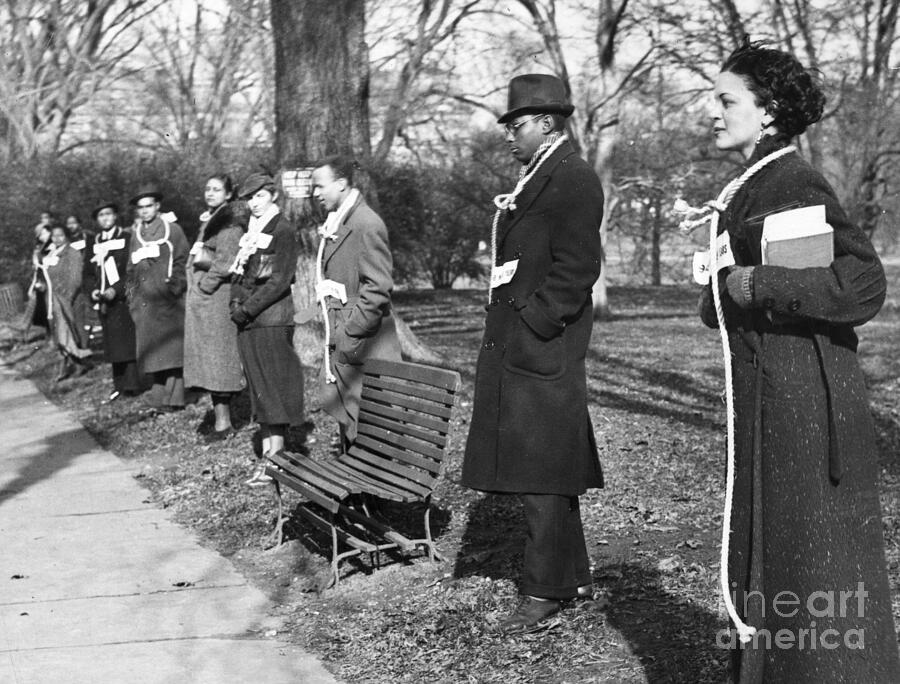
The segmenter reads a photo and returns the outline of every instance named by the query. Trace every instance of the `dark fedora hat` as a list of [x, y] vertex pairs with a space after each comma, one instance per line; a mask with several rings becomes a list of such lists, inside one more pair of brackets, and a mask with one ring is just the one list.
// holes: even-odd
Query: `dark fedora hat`
[[96, 220], [98, 215], [102, 210], [107, 209], [111, 209], [114, 213], [119, 214], [119, 208], [116, 202], [110, 201], [103, 201], [98, 204], [92, 209], [91, 214], [92, 218]]
[[251, 196], [261, 189], [268, 186], [275, 186], [275, 179], [270, 174], [259, 172], [254, 172], [247, 177], [241, 184], [237, 194], [238, 198], [243, 199]]
[[567, 101], [564, 84], [559, 78], [546, 74], [526, 74], [514, 77], [509, 83], [507, 112], [498, 119], [498, 123], [503, 124], [525, 113], [545, 113], [558, 114], [564, 117], [569, 117], [574, 110], [574, 106]]
[[162, 202], [163, 196], [157, 185], [151, 183], [149, 184], [145, 184], [141, 186], [136, 194], [129, 200], [129, 204], [136, 205], [141, 198], [150, 197], [154, 199], [158, 202]]

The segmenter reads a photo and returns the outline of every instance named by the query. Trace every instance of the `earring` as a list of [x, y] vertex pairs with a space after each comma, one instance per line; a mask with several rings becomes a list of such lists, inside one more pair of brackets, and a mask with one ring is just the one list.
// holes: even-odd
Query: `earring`
[[761, 122], [760, 126], [760, 130], [756, 139], [755, 143], [757, 146], [764, 136], [764, 132], [766, 128], [767, 128], [769, 124], [765, 122]]

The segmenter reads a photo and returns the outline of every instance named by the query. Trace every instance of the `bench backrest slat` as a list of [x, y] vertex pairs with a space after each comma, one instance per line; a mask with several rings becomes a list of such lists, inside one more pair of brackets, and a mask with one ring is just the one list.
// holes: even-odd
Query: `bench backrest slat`
[[426, 400], [420, 403], [423, 411], [446, 417], [443, 413], [437, 413], [442, 409], [449, 411], [453, 404], [454, 394], [442, 389], [436, 389], [429, 386], [421, 385], [400, 381], [384, 376], [365, 376], [365, 387], [395, 393], [391, 396], [400, 395]]
[[407, 424], [433, 431], [441, 435], [445, 434], [450, 430], [447, 420], [432, 418], [423, 414], [374, 402], [363, 398], [360, 402], [360, 416], [365, 413], [372, 414], [394, 421], [401, 425]]
[[[424, 456], [418, 453], [418, 448], [412, 451], [407, 449], [398, 448], [391, 443], [377, 440], [365, 434], [359, 434], [353, 444], [362, 447], [373, 453], [382, 454], [413, 467], [433, 473], [439, 473], [443, 454], [439, 452], [439, 458]], [[389, 433], [383, 433], [389, 437]]]
[[370, 412], [364, 415], [361, 410], [358, 430], [362, 432], [367, 425], [375, 426], [394, 433], [411, 437], [433, 444], [442, 449], [447, 445], [447, 436], [433, 431], [421, 429], [409, 424], [399, 422], [389, 417], [383, 417]]
[[420, 483], [410, 479], [405, 475], [399, 475], [394, 472], [393, 465], [390, 461], [362, 450], [351, 447], [349, 454], [345, 454], [340, 457], [341, 462], [402, 489], [420, 496], [427, 496], [433, 488], [435, 481], [432, 477], [428, 484]]
[[366, 361], [364, 369], [366, 375], [380, 376], [385, 375], [446, 390], [454, 394], [460, 390], [461, 380], [457, 372], [439, 368], [406, 362], [399, 362], [373, 358]]

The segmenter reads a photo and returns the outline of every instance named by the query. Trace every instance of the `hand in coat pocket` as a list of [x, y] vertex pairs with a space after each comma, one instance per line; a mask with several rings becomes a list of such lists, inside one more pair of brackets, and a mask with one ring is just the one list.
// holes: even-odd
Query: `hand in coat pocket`
[[565, 370], [565, 352], [562, 333], [550, 338], [543, 338], [536, 334], [523, 320], [519, 318], [508, 343], [504, 363], [504, 367], [511, 372], [547, 379], [553, 379], [561, 376]]
[[361, 365], [364, 361], [368, 338], [362, 337], [356, 337], [348, 335], [343, 328], [336, 329], [335, 344], [335, 362], [350, 365]]

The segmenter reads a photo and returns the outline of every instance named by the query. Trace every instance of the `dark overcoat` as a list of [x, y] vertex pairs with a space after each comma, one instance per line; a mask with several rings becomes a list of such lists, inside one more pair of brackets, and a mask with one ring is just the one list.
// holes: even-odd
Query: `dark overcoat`
[[331, 343], [334, 349], [330, 357], [331, 368], [338, 382], [323, 384], [322, 407], [344, 427], [346, 437], [351, 440], [355, 438], [362, 379], [361, 366], [367, 358], [401, 360], [399, 340], [391, 310], [391, 294], [393, 287], [392, 268], [393, 264], [387, 228], [382, 220], [360, 196], [332, 238], [328, 238], [323, 249], [323, 278], [345, 285], [347, 303], [330, 296], [327, 301]]
[[603, 193], [597, 174], [565, 143], [546, 159], [515, 201], [515, 208], [502, 216], [497, 229], [497, 266], [518, 259], [517, 271], [509, 283], [495, 288], [488, 306], [483, 341], [477, 364], [473, 413], [465, 454], [462, 484], [483, 491], [575, 495], [604, 484], [587, 402], [585, 359], [592, 329], [591, 288], [601, 272], [601, 245], [599, 232], [603, 208]]
[[238, 351], [237, 327], [230, 318], [231, 276], [230, 268], [239, 249], [239, 242], [247, 226], [247, 210], [242, 204], [228, 203], [218, 208], [200, 228], [195, 246], [200, 243], [213, 259], [207, 270], [198, 268], [193, 253], [188, 257], [187, 270], [188, 287], [186, 297], [184, 379], [187, 387], [197, 387], [214, 392], [238, 392], [246, 386]]
[[88, 296], [103, 284], [113, 289], [116, 295], [112, 301], [103, 300], [98, 309], [98, 315], [103, 331], [103, 340], [106, 359], [112, 363], [130, 362], [136, 360], [136, 350], [135, 327], [129, 311], [126, 296], [126, 276], [130, 251], [131, 234], [118, 226], [104, 240], [102, 232], [96, 235], [94, 243], [99, 245], [114, 244], [116, 249], [109, 249], [106, 257], [112, 259], [119, 277], [118, 281], [110, 286], [105, 279], [101, 279], [101, 267], [92, 247], [91, 253], [85, 255], [84, 285], [83, 289]]
[[[159, 256], [141, 260], [135, 263], [130, 257], [128, 263], [127, 284], [130, 312], [135, 323], [138, 367], [142, 373], [151, 373], [183, 367], [183, 348], [186, 280], [186, 265], [189, 249], [184, 233], [177, 223], [171, 222], [169, 226], [169, 244], [159, 244]], [[158, 216], [150, 224], [141, 226], [141, 237], [147, 242], [163, 239], [165, 228], [162, 218]], [[131, 255], [142, 246], [135, 233], [131, 239], [130, 250]], [[172, 257], [171, 275], [168, 274], [170, 252]]]
[[[899, 682], [900, 674], [883, 545], [877, 484], [877, 452], [865, 383], [856, 357], [857, 339], [853, 328], [875, 316], [885, 297], [885, 278], [881, 264], [867, 236], [848, 220], [829, 184], [796, 153], [790, 153], [767, 166], [739, 189], [720, 220], [720, 229], [728, 231], [737, 264], [754, 266], [752, 307], [743, 311], [724, 293], [723, 304], [732, 352], [734, 374], [736, 475], [728, 568], [740, 616], [751, 625], [774, 636], [783, 629], [794, 636], [792, 648], [766, 647], [764, 637], [753, 647], [733, 650], [734, 679], [744, 684], [767, 682]], [[827, 220], [834, 230], [835, 259], [830, 267], [795, 269], [761, 265], [761, 237], [764, 217], [791, 208], [824, 204]], [[750, 163], [788, 143], [782, 138], [765, 138]], [[708, 286], [701, 301], [701, 315], [708, 324], [716, 324]], [[800, 630], [815, 630], [816, 648], [799, 645]], [[788, 600], [799, 599], [799, 609], [772, 606], [781, 591]], [[865, 649], [847, 648], [847, 640], [859, 644], [855, 630], [863, 630]], [[842, 612], [840, 592], [866, 592], [853, 594]], [[821, 634], [836, 648], [822, 647]], [[828, 596], [833, 596], [835, 607], [828, 611]]]

